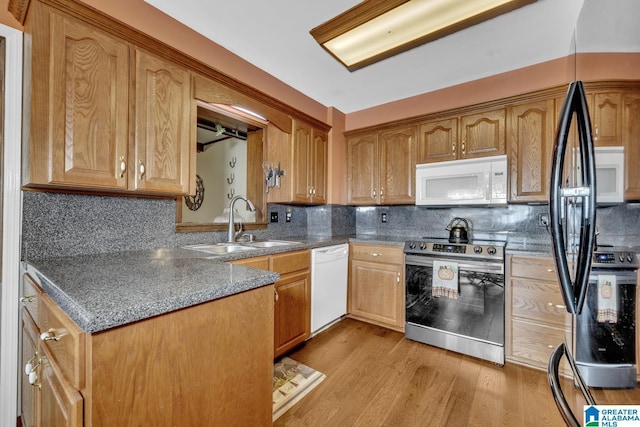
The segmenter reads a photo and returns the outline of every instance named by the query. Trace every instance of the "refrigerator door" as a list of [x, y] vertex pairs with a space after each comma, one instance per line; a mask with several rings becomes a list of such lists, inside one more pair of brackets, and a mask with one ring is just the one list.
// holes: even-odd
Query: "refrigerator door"
[[[557, 271], [562, 293], [568, 313], [580, 314], [585, 300], [595, 239], [595, 218], [596, 214], [595, 201], [596, 190], [594, 145], [592, 139], [590, 122], [584, 87], [581, 81], [571, 83], [563, 105], [554, 149], [550, 189], [550, 217], [552, 244]], [[574, 119], [577, 126], [578, 147], [570, 148], [570, 127]], [[580, 164], [579, 168], [573, 168], [576, 162]], [[576, 171], [580, 172], [580, 177], [575, 176]]]

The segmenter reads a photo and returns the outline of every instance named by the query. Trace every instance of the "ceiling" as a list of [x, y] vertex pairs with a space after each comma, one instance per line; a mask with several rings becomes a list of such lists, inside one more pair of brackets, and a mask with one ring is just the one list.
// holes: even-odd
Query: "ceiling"
[[509, 13], [356, 71], [350, 72], [316, 43], [309, 33], [311, 29], [357, 4], [358, 0], [331, 0], [313, 1], [291, 0], [216, 0], [144, 0], [152, 5], [292, 87], [328, 107], [333, 106], [346, 114], [401, 99], [573, 54], [576, 50], [580, 52], [640, 52], [640, 25], [636, 22], [640, 12], [640, 0], [540, 0]]

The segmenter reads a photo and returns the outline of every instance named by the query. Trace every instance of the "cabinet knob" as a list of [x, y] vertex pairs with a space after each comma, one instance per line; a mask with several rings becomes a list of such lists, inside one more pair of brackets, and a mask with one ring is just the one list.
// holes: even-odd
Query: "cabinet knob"
[[[36, 352], [31, 359], [29, 359], [25, 365], [25, 375], [29, 375], [39, 366], [41, 361], [38, 358], [38, 353]], [[34, 364], [35, 361], [35, 366]]]
[[20, 298], [20, 302], [25, 303], [30, 303], [34, 302], [34, 301], [36, 297], [31, 295], [27, 296], [25, 296]]
[[599, 132], [598, 125], [595, 125], [595, 135], [594, 139], [597, 140], [599, 135]]
[[375, 198], [377, 194], [375, 187], [373, 190], [373, 194], [372, 197]]
[[127, 164], [124, 156], [120, 156], [120, 178], [124, 178], [127, 168]]
[[452, 146], [452, 152], [455, 153], [456, 151], [456, 146], [455, 142]]
[[48, 329], [50, 330], [42, 333], [41, 333], [40, 337], [41, 341], [59, 341], [61, 337], [61, 335], [56, 335], [55, 330], [53, 329]]
[[384, 198], [384, 189], [385, 188], [381, 187], [380, 192], [380, 197], [383, 198]]
[[466, 150], [465, 145], [465, 141], [463, 140], [461, 148], [462, 148], [462, 153], [465, 154]]
[[274, 290], [274, 302], [277, 302], [279, 300], [279, 296], [277, 290]]
[[397, 274], [397, 283], [400, 284], [401, 280], [401, 275], [399, 271]]
[[143, 178], [146, 172], [145, 165], [144, 167], [144, 162], [143, 160], [139, 160], [139, 170], [140, 178]]

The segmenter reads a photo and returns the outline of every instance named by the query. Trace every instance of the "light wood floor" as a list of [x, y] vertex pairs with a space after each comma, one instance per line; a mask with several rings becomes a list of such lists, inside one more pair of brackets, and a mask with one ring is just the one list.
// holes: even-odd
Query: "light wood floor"
[[[326, 379], [276, 421], [273, 426], [536, 426], [560, 426], [564, 425], [552, 397], [545, 372], [507, 363], [504, 367], [405, 339], [403, 334], [351, 319], [346, 319], [308, 341], [306, 345], [287, 356], [326, 374]], [[640, 389], [630, 390], [591, 390], [598, 404], [640, 404]], [[575, 396], [572, 404], [582, 413], [582, 402]], [[562, 385], [565, 392], [574, 393], [571, 382]]]

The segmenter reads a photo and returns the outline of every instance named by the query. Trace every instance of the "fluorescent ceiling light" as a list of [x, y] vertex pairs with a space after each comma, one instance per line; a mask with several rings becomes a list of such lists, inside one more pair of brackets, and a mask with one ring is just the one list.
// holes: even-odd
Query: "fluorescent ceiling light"
[[310, 31], [316, 41], [351, 71], [358, 69], [425, 43], [445, 36], [531, 3], [538, 0], [365, 0], [354, 7]]

